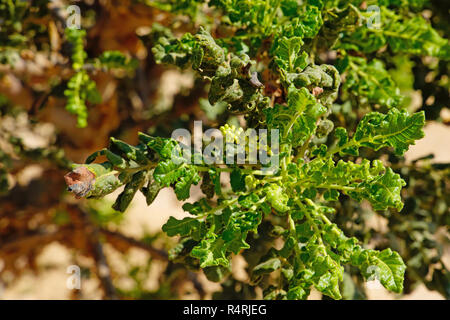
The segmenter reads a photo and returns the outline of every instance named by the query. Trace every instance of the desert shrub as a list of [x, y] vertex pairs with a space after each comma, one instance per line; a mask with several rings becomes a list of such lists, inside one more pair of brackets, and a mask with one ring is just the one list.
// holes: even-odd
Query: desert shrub
[[[450, 56], [448, 40], [444, 38], [448, 22], [439, 3], [432, 1], [294, 1], [290, 0], [236, 1], [150, 1], [120, 4], [127, 8], [138, 7], [138, 19], [125, 26], [112, 24], [124, 21], [114, 1], [102, 5], [80, 4], [84, 13], [80, 30], [66, 25], [67, 18], [47, 1], [1, 1], [0, 10], [7, 24], [0, 31], [0, 57], [7, 77], [22, 78], [37, 98], [31, 103], [13, 103], [15, 96], [2, 99], [2, 117], [15, 121], [25, 112], [30, 119], [30, 130], [40, 122], [59, 122], [48, 113], [65, 105], [71, 128], [60, 127], [59, 138], [42, 148], [28, 148], [13, 130], [1, 130], [9, 151], [2, 152], [1, 187], [9, 195], [20, 192], [7, 182], [18, 172], [12, 161], [45, 163], [60, 189], [43, 208], [57, 208], [70, 213], [68, 221], [80, 220], [75, 229], [95, 226], [84, 246], [62, 236], [72, 223], [62, 223], [61, 233], [42, 242], [55, 239], [92, 255], [99, 266], [103, 264], [100, 233], [109, 241], [135, 243], [109, 231], [102, 223], [111, 222], [118, 212], [125, 212], [137, 192], [142, 192], [150, 206], [162, 188], [171, 187], [179, 201], [189, 200], [192, 185], [199, 185], [204, 197], [182, 204], [188, 216], [183, 219], [170, 218], [161, 230], [169, 237], [179, 236], [166, 255], [147, 245], [150, 252], [170, 261], [168, 285], [173, 282], [170, 273], [181, 269], [187, 272], [202, 270], [209, 280], [220, 282], [223, 290], [214, 294], [216, 298], [253, 298], [260, 289], [266, 299], [306, 299], [313, 287], [332, 299], [365, 297], [362, 280], [378, 279], [385, 288], [396, 293], [409, 292], [417, 281], [449, 297], [449, 274], [441, 258], [448, 224], [449, 169], [447, 164], [430, 164], [426, 158], [406, 164], [403, 155], [424, 133], [425, 120], [442, 120], [441, 113], [448, 102], [447, 62]], [[202, 119], [204, 129], [217, 129], [226, 139], [203, 139], [200, 150], [189, 148], [191, 140], [180, 142], [171, 136], [174, 129], [192, 129], [194, 119]], [[158, 89], [165, 72], [176, 69], [193, 78], [192, 87], [183, 89], [168, 103]], [[33, 63], [38, 56], [49, 59], [43, 83], [27, 78], [27, 69], [14, 67]], [[231, 272], [232, 256], [241, 255], [247, 262], [248, 281], [236, 280]], [[61, 185], [63, 169], [72, 169], [65, 177], [69, 192], [92, 200], [69, 203]], [[110, 210], [96, 200], [124, 187]], [[374, 230], [369, 223], [375, 214], [388, 220], [388, 231]], [[111, 279], [105, 278], [101, 282], [109, 298], [117, 294]], [[1, 230], [5, 239], [19, 228], [25, 237], [30, 231], [26, 226]], [[118, 288], [119, 296], [150, 297], [140, 289], [129, 293]], [[102, 24], [122, 31], [117, 34], [107, 32], [102, 46]], [[414, 90], [421, 90], [422, 106], [413, 106]], [[108, 83], [118, 90], [106, 101]], [[268, 156], [269, 162], [253, 162], [256, 157]], [[164, 283], [159, 295], [168, 298]], [[442, 238], [435, 237], [436, 230], [444, 230]], [[18, 219], [12, 209], [7, 219]], [[106, 11], [113, 19], [102, 18], [101, 13]], [[53, 223], [48, 213], [43, 224]], [[251, 128], [261, 134], [250, 136]], [[24, 206], [23, 201], [16, 201], [14, 206]], [[209, 159], [200, 151], [208, 150]]]

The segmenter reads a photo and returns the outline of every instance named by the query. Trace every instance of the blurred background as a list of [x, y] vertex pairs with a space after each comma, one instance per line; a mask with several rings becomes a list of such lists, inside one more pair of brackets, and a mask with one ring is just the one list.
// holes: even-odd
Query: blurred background
[[[212, 127], [227, 121], [238, 121], [237, 117], [230, 118], [217, 106], [211, 106], [207, 100], [208, 82], [197, 78], [189, 69], [183, 71], [156, 64], [151, 51], [153, 43], [152, 25], [156, 23], [171, 27], [176, 35], [195, 31], [204, 22], [214, 20], [207, 10], [192, 12], [180, 2], [179, 14], [167, 13], [162, 2], [122, 0], [82, 1], [8, 1], [0, 0], [0, 299], [200, 299], [223, 298], [248, 299], [263, 297], [260, 289], [249, 286], [245, 259], [238, 255], [233, 259], [233, 274], [221, 284], [207, 280], [201, 271], [189, 270], [182, 265], [169, 261], [170, 249], [176, 245], [176, 239], [165, 236], [160, 229], [170, 216], [181, 217], [186, 216], [171, 189], [163, 189], [149, 208], [139, 192], [124, 215], [110, 208], [121, 189], [101, 200], [77, 199], [67, 191], [63, 176], [70, 170], [70, 162], [83, 163], [88, 155], [107, 146], [111, 136], [136, 145], [138, 131], [168, 137], [174, 129], [191, 126], [195, 118]], [[341, 198], [336, 219], [349, 236], [356, 236], [367, 246], [379, 249], [390, 247], [399, 252], [408, 265], [403, 296], [391, 294], [376, 283], [365, 284], [353, 270], [347, 270], [346, 288], [354, 298], [381, 299], [448, 299], [450, 295], [450, 248], [449, 244], [450, 200], [450, 119], [448, 67], [446, 62], [428, 57], [406, 57], [386, 62], [390, 72], [405, 97], [404, 107], [411, 111], [424, 110], [427, 118], [426, 135], [400, 159], [389, 153], [384, 159], [408, 182], [403, 193], [405, 207], [400, 213], [388, 211], [376, 214], [364, 202], [361, 206], [346, 198]], [[74, 46], [65, 37], [64, 30], [68, 17], [66, 7], [75, 3], [81, 11], [81, 26], [88, 32], [83, 43], [89, 61], [107, 51], [120, 51], [134, 67], [96, 67], [95, 60], [85, 67], [96, 86], [102, 102], [87, 104], [89, 114], [86, 128], [77, 127], [77, 117], [66, 110], [65, 87], [74, 73], [70, 58]], [[421, 13], [444, 35], [449, 36], [448, 2], [430, 1]], [[368, 109], [337, 103], [334, 109], [336, 122], [352, 126]], [[74, 273], [70, 266], [79, 266], [81, 289], [71, 287]], [[189, 202], [201, 197], [200, 187], [194, 187]], [[212, 28], [218, 38], [226, 31]], [[320, 293], [313, 293], [310, 298], [321, 299]], [[381, 153], [364, 155], [376, 159]]]

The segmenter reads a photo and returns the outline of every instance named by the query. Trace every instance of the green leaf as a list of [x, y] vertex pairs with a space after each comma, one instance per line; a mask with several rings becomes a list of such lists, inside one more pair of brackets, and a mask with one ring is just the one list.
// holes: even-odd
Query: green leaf
[[177, 181], [185, 172], [184, 170], [185, 166], [175, 164], [173, 161], [167, 160], [165, 161], [161, 161], [157, 166], [154, 171], [154, 177], [157, 182], [166, 187]]
[[271, 204], [274, 209], [280, 213], [284, 213], [288, 211], [289, 210], [289, 206], [287, 205], [289, 198], [285, 191], [284, 191], [282, 187], [276, 184], [271, 184], [264, 190], [266, 191], [266, 195], [267, 201]]
[[339, 192], [337, 190], [333, 189], [328, 189], [330, 190], [325, 191], [324, 195], [324, 199], [327, 201], [338, 201], [339, 199]]
[[124, 190], [118, 197], [113, 205], [113, 209], [114, 209], [120, 212], [124, 212], [126, 210], [137, 191], [142, 188], [143, 185], [146, 181], [146, 177], [147, 171], [139, 171], [132, 176], [131, 181], [126, 184]]
[[290, 143], [293, 147], [297, 147], [303, 145], [315, 131], [316, 127], [316, 121], [322, 114], [326, 112], [326, 108], [321, 105], [306, 88], [296, 89], [290, 86], [288, 94], [288, 106], [278, 105], [272, 108], [263, 110], [266, 116], [267, 125], [269, 129], [280, 129], [280, 135], [281, 143]]
[[109, 162], [114, 166], [119, 168], [124, 169], [127, 167], [127, 164], [125, 160], [120, 156], [114, 153], [109, 150], [105, 150], [105, 154]]
[[423, 17], [419, 16], [415, 16], [409, 19], [404, 18], [403, 16], [397, 15], [392, 11], [382, 7], [380, 20], [382, 24], [381, 28], [370, 27], [367, 22], [363, 22], [360, 28], [350, 33], [345, 34], [343, 38], [340, 46], [348, 50], [350, 49], [361, 51], [368, 53], [376, 51], [385, 45], [388, 44], [394, 53], [402, 52], [417, 55], [426, 55], [438, 57], [446, 60], [450, 59], [450, 53], [448, 40], [441, 37]]
[[190, 61], [195, 44], [192, 34], [186, 33], [180, 40], [175, 38], [169, 29], [158, 24], [154, 23], [152, 26], [152, 33], [155, 39], [155, 44], [152, 49], [153, 54], [156, 62], [160, 64], [173, 64], [181, 68], [187, 67]]
[[283, 37], [278, 41], [278, 45], [274, 51], [274, 60], [278, 67], [286, 72], [290, 73], [301, 72], [308, 64], [307, 60], [308, 56], [305, 52], [300, 53], [300, 50], [303, 44], [302, 38], [298, 37], [293, 37], [289, 38]]
[[259, 275], [270, 273], [276, 270], [277, 270], [281, 267], [281, 263], [280, 259], [276, 258], [272, 258], [258, 264], [258, 265], [253, 268], [252, 274], [255, 276], [261, 276]]
[[250, 245], [245, 241], [247, 236], [247, 232], [242, 230], [239, 225], [238, 225], [233, 222], [231, 222], [224, 231], [222, 235], [222, 238], [225, 242], [228, 251], [232, 252], [237, 255], [242, 250], [249, 249]]
[[153, 203], [159, 192], [163, 187], [158, 182], [154, 181], [153, 176], [153, 172], [149, 172], [151, 173], [148, 176], [148, 182], [146, 187], [141, 188], [141, 192], [143, 193], [146, 198], [146, 202], [148, 206], [149, 205]]
[[323, 274], [315, 285], [315, 286], [318, 290], [334, 299], [338, 300], [342, 298], [339, 288], [339, 284], [340, 278], [339, 274], [335, 272], [328, 272], [324, 274]]
[[[147, 147], [158, 155], [160, 159], [167, 160], [171, 159], [181, 163], [182, 162], [186, 162], [186, 160], [182, 158], [182, 151], [180, 146], [178, 142], [170, 138], [154, 137], [145, 134], [139, 131], [138, 137], [141, 143]], [[128, 153], [133, 154], [133, 150], [124, 151], [124, 152]], [[137, 160], [138, 155], [136, 155]], [[125, 149], [125, 147], [121, 147]]]
[[225, 267], [221, 265], [217, 266], [215, 266], [207, 267], [203, 268], [203, 271], [207, 279], [213, 282], [219, 282], [221, 281], [231, 273], [231, 267]]
[[191, 252], [191, 256], [195, 258], [199, 259], [201, 268], [209, 267], [214, 266], [222, 266], [228, 268], [230, 267], [230, 262], [227, 256], [226, 251], [226, 247], [225, 242], [222, 238], [218, 238], [212, 235], [208, 237], [203, 239], [200, 244], [193, 248]]
[[385, 168], [379, 160], [375, 160], [371, 163], [366, 159], [362, 160], [361, 164], [356, 164], [349, 161], [345, 162], [340, 159], [336, 165], [331, 158], [323, 159], [317, 158], [301, 166], [300, 170], [301, 176], [307, 177], [308, 183], [303, 183], [304, 191], [303, 196], [314, 199], [314, 194], [308, 195], [310, 188], [325, 189], [324, 198], [328, 201], [337, 201], [339, 194], [338, 190], [347, 194], [356, 200], [361, 201], [363, 198], [369, 200], [375, 210], [383, 210], [392, 207], [400, 210], [403, 206], [400, 193], [405, 183], [398, 174], [394, 173], [391, 168]]
[[[261, 213], [257, 210], [241, 211], [237, 208], [230, 216], [224, 230], [221, 235], [221, 237], [224, 241], [228, 251], [238, 254], [242, 250], [249, 249], [250, 247], [246, 240], [248, 232], [251, 231], [257, 234], [257, 228], [261, 222], [262, 218]], [[247, 206], [253, 207], [257, 200], [255, 198], [251, 199], [241, 199], [240, 204], [243, 202], [247, 204]]]
[[346, 4], [346, 6], [342, 8], [337, 7], [333, 7], [330, 9], [325, 11], [323, 19], [324, 21], [323, 26], [320, 30], [320, 41], [317, 41], [317, 46], [319, 50], [322, 49], [328, 50], [334, 47], [339, 38], [341, 37], [344, 32], [352, 32], [360, 25], [361, 21], [361, 15], [358, 9], [354, 5], [350, 4]]
[[230, 183], [233, 191], [235, 192], [244, 191], [245, 189], [245, 177], [239, 169], [235, 169], [231, 172], [230, 177]]
[[[197, 184], [201, 179], [195, 166], [189, 165], [185, 163], [175, 163], [174, 160], [166, 160], [164, 161], [160, 161], [153, 172], [153, 176], [156, 182], [166, 187], [175, 183], [174, 188], [176, 195], [179, 200], [184, 200], [190, 197], [190, 188], [192, 184]], [[165, 152], [169, 153], [169, 151], [164, 148], [160, 151], [162, 156], [168, 156]], [[183, 158], [178, 158], [180, 162], [184, 160]]]
[[259, 200], [259, 199], [258, 195], [252, 193], [252, 194], [247, 195], [243, 196], [240, 196], [238, 202], [241, 206], [247, 209], [249, 209], [255, 205]]
[[304, 38], [313, 38], [316, 36], [323, 24], [322, 13], [318, 7], [314, 5], [308, 5], [304, 7], [303, 12], [288, 20], [282, 27], [281, 34], [289, 38], [294, 36]]
[[[226, 19], [236, 26], [245, 27], [249, 30], [253, 30], [255, 34], [261, 34], [268, 37], [272, 32], [276, 30], [276, 20], [275, 18], [280, 4], [280, 0], [272, 0], [268, 1], [262, 0], [213, 0], [209, 2], [209, 6], [216, 6], [222, 9], [226, 15]], [[291, 6], [290, 11], [294, 10]]]
[[343, 87], [350, 94], [356, 96], [361, 104], [378, 104], [389, 108], [396, 107], [401, 103], [402, 99], [399, 89], [385, 69], [383, 64], [380, 60], [374, 59], [368, 64], [365, 59], [352, 57], [350, 59], [348, 73], [347, 73]]
[[119, 140], [112, 137], [110, 139], [110, 144], [109, 149], [127, 159], [127, 160], [131, 160], [141, 165], [145, 165], [149, 163], [148, 159], [145, 154], [143, 150], [137, 147], [128, 144], [120, 140]]
[[427, 55], [439, 57], [446, 60], [450, 59], [449, 45], [448, 40], [441, 37], [439, 35], [424, 18], [417, 16], [413, 18], [402, 22], [391, 25], [384, 33], [390, 46], [394, 52], [406, 52], [419, 55]]
[[206, 212], [212, 209], [212, 207], [210, 206], [205, 198], [200, 199], [200, 200], [193, 203], [187, 203], [183, 204], [182, 208], [186, 211], [193, 215], [201, 215]]
[[99, 56], [95, 62], [98, 68], [113, 69], [119, 69], [134, 70], [138, 65], [138, 60], [134, 59], [131, 59], [119, 51], [114, 50], [112, 51], [105, 51]]
[[339, 151], [341, 155], [348, 154], [358, 156], [358, 148], [363, 146], [378, 150], [384, 147], [393, 147], [396, 155], [401, 155], [408, 150], [409, 145], [414, 145], [416, 140], [420, 139], [424, 136], [423, 127], [425, 123], [425, 115], [423, 111], [410, 115], [405, 111], [400, 111], [394, 108], [386, 114], [382, 114], [377, 112], [372, 112], [365, 115], [358, 125], [355, 133], [351, 140], [349, 139], [346, 130], [342, 128], [337, 128], [335, 134], [338, 139], [337, 145], [328, 151], [329, 156]]
[[405, 111], [400, 111], [396, 109], [391, 109], [386, 115], [376, 112], [372, 112], [363, 117], [358, 126], [352, 140], [359, 146], [369, 147], [375, 150], [388, 146], [393, 147], [396, 155], [401, 155], [408, 150], [409, 146], [415, 144], [415, 140], [423, 138], [424, 134], [422, 129], [425, 123], [425, 116], [424, 111], [410, 115]]
[[190, 169], [186, 169], [183, 174], [175, 185], [175, 192], [178, 199], [179, 200], [184, 200], [190, 197], [190, 189], [192, 184], [198, 184], [201, 178], [198, 174], [196, 169], [192, 166], [188, 168]]
[[294, 286], [289, 288], [289, 290], [287, 294], [287, 299], [292, 300], [306, 300], [310, 293], [310, 292], [309, 288], [305, 289], [302, 285], [297, 285], [299, 286]]
[[393, 251], [390, 249], [386, 249], [380, 252], [372, 250], [365, 251], [362, 255], [365, 259], [361, 267], [362, 274], [367, 278], [378, 279], [385, 288], [396, 293], [401, 293], [403, 290], [403, 280], [406, 267], [402, 259], [398, 253]]
[[[364, 188], [362, 195], [370, 201], [374, 210], [383, 210], [392, 207], [400, 211], [403, 207], [402, 199], [400, 194], [402, 187], [406, 185], [405, 181], [397, 174], [393, 172], [391, 168], [387, 168], [385, 174], [371, 181], [365, 181], [358, 186]], [[351, 191], [349, 194], [354, 195]]]
[[181, 219], [183, 220], [178, 220], [171, 216], [168, 221], [163, 225], [162, 230], [167, 233], [168, 236], [173, 236], [177, 235], [184, 236], [194, 235], [195, 236], [194, 240], [200, 240], [204, 231], [204, 224], [196, 219], [188, 217]]

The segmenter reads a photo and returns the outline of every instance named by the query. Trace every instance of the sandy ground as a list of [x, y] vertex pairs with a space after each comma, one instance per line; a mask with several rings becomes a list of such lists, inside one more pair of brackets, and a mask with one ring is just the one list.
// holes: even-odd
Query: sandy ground
[[[37, 276], [30, 273], [23, 276], [12, 286], [5, 288], [0, 288], [0, 299], [69, 299], [71, 291], [65, 286], [69, 275], [66, 272], [67, 266], [71, 264], [71, 252], [57, 243], [53, 243], [46, 248], [39, 258], [38, 265], [42, 272]], [[142, 236], [145, 231], [151, 233], [159, 231], [170, 215], [180, 218], [185, 215], [172, 190], [164, 189], [160, 193], [155, 201], [151, 206], [147, 207], [143, 196], [139, 193], [135, 198], [130, 209], [126, 212], [125, 219], [120, 229], [124, 234], [136, 237]], [[450, 162], [450, 128], [437, 123], [430, 123], [425, 130], [425, 138], [421, 140], [407, 152], [406, 157], [410, 161], [433, 152], [436, 156], [434, 162]], [[102, 295], [98, 288], [99, 284], [96, 279], [82, 280], [83, 299], [99, 299]], [[427, 290], [422, 284], [410, 294], [401, 299], [444, 299], [440, 294]], [[371, 283], [368, 295], [370, 299], [396, 299], [395, 295], [391, 294], [375, 283]], [[111, 249], [106, 247], [107, 256], [112, 267], [119, 270], [124, 267], [118, 256]], [[142, 250], [135, 249], [128, 255], [128, 259], [137, 263], [141, 263], [149, 257]], [[218, 288], [217, 284], [210, 283], [202, 276], [202, 280], [209, 291], [213, 291]], [[200, 192], [198, 187], [192, 190], [192, 198], [197, 198]], [[148, 284], [149, 289], [156, 286], [155, 279], [149, 279]], [[320, 299], [320, 293], [313, 292], [310, 299]], [[114, 194], [109, 197], [114, 200]]]

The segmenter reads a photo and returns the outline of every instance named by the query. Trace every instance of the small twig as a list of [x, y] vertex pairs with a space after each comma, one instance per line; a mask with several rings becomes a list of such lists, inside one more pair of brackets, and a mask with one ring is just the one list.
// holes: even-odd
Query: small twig
[[197, 291], [199, 295], [201, 300], [203, 300], [205, 297], [206, 293], [201, 282], [198, 279], [198, 274], [188, 270], [187, 273], [187, 277], [192, 283]]
[[106, 296], [107, 298], [112, 300], [117, 299], [116, 291], [114, 286], [112, 282], [111, 276], [110, 269], [103, 251], [103, 247], [99, 239], [99, 232], [97, 228], [93, 227], [94, 229], [91, 234], [90, 238], [93, 249], [94, 259], [96, 263], [97, 273], [100, 280]]
[[24, 235], [20, 235], [11, 239], [6, 240], [1, 242], [0, 248], [0, 252], [6, 252], [16, 250], [21, 247], [26, 245], [36, 243], [39, 239], [39, 241], [43, 241], [50, 242], [56, 240], [62, 233], [59, 231], [50, 232], [45, 230], [40, 229], [40, 230], [35, 231]]
[[99, 239], [99, 235], [100, 233], [98, 227], [93, 224], [87, 212], [79, 208], [78, 212], [79, 211], [83, 220], [84, 220], [86, 233], [87, 233], [88, 237], [87, 237], [92, 247], [92, 252], [94, 260], [96, 265], [97, 275], [99, 278], [106, 298], [113, 300], [117, 299], [116, 291], [111, 278], [111, 274], [110, 269], [103, 251], [103, 247]]
[[63, 29], [66, 28], [66, 21], [67, 17], [65, 13], [64, 12], [64, 8], [62, 3], [60, 2], [62, 1], [55, 0], [51, 0], [49, 3], [49, 7], [50, 11], [55, 18], [61, 23]]
[[111, 231], [103, 228], [99, 228], [99, 231], [108, 238], [112, 238], [119, 241], [127, 243], [129, 245], [140, 248], [149, 252], [153, 256], [151, 257], [155, 259], [167, 261], [168, 259], [168, 253], [163, 250], [155, 248], [131, 237], [126, 236], [118, 232]]

